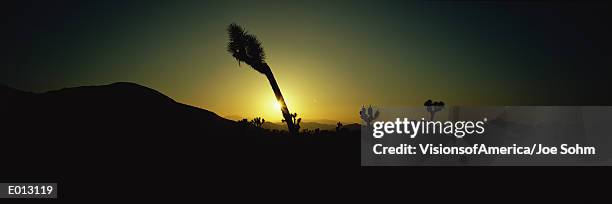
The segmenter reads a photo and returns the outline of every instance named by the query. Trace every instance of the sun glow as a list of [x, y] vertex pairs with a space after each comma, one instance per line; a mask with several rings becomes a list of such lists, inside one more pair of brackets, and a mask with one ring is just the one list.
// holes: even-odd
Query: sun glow
[[273, 104], [274, 110], [281, 110], [281, 106], [280, 102], [279, 102], [275, 100], [274, 100]]

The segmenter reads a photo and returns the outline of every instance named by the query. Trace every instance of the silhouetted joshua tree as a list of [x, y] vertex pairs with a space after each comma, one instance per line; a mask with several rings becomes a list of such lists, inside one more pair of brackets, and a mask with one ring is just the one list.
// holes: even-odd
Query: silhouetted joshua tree
[[[297, 118], [297, 113], [295, 113], [290, 115], [292, 119], [292, 122], [295, 128], [297, 128], [294, 130], [299, 132], [301, 119], [302, 118]], [[284, 119], [282, 119], [282, 122], [288, 122]]]
[[425, 107], [426, 105], [426, 109], [430, 114], [430, 120], [433, 121], [435, 113], [441, 111], [444, 107], [444, 102], [440, 101], [432, 102], [432, 100], [427, 100], [424, 104]]
[[260, 73], [266, 76], [273, 90], [278, 102], [280, 103], [283, 116], [287, 124], [289, 132], [293, 135], [297, 135], [299, 128], [295, 123], [282, 95], [281, 91], [269, 66], [265, 61], [265, 56], [263, 48], [259, 40], [253, 35], [248, 33], [239, 25], [233, 23], [228, 26], [227, 30], [229, 35], [229, 42], [227, 46], [227, 50], [238, 62], [240, 67], [240, 62], [244, 62]]
[[377, 119], [379, 115], [379, 111], [373, 112], [373, 109], [370, 105], [366, 113], [366, 108], [362, 106], [362, 108], [360, 112], [360, 116], [362, 120], [364, 120], [365, 123], [367, 127], [371, 126], [372, 122]]
[[337, 123], [336, 132], [340, 132], [342, 130], [343, 124], [340, 122]]
[[254, 124], [252, 125], [258, 128], [262, 128], [264, 123], [265, 123], [265, 119], [258, 117], [255, 118], [251, 120], [251, 124]]

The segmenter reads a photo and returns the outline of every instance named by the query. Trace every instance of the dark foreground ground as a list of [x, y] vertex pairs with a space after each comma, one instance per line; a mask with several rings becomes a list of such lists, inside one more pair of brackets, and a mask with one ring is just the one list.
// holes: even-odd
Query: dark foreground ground
[[[279, 200], [290, 203], [327, 196], [360, 198], [399, 195], [410, 199], [424, 192], [437, 194], [428, 198], [441, 198], [445, 195], [484, 188], [501, 195], [520, 185], [523, 190], [553, 187], [565, 188], [575, 183], [607, 183], [609, 168], [601, 167], [578, 168], [574, 167], [555, 168], [487, 167], [383, 167], [361, 167], [359, 129], [347, 128], [340, 131], [324, 131], [292, 137], [281, 132], [273, 132], [222, 118], [211, 112], [179, 103], [152, 89], [131, 83], [116, 83], [110, 85], [72, 88], [36, 94], [0, 86], [0, 154], [2, 158], [0, 178], [4, 182], [58, 182], [60, 186], [59, 202], [87, 203], [94, 201], [128, 202], [167, 201], [174, 203], [194, 202], [203, 203], [220, 198], [228, 202], [238, 199]], [[483, 192], [472, 192], [458, 195], [462, 197]]]
[[[266, 181], [276, 180], [290, 182], [304, 180], [316, 173], [342, 173], [344, 169], [359, 167], [359, 130], [350, 130], [313, 132], [295, 137], [290, 136], [283, 132], [271, 131], [225, 119], [209, 111], [179, 103], [154, 90], [133, 83], [117, 83], [109, 85], [71, 88], [36, 94], [3, 87], [0, 93], [2, 99], [0, 104], [2, 132], [0, 152], [3, 156], [3, 166], [0, 175], [12, 178], [39, 178], [60, 182], [63, 199], [69, 200], [113, 195], [117, 198], [179, 198], [197, 196], [209, 186], [220, 188], [235, 181], [255, 184], [261, 189]], [[248, 180], [259, 180], [253, 183]]]

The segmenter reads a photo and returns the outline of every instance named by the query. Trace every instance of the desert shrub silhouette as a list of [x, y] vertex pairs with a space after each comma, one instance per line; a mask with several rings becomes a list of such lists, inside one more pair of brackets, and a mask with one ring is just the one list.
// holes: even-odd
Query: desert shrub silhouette
[[263, 124], [265, 123], [265, 119], [264, 119], [260, 117], [255, 117], [257, 118], [252, 119], [250, 123], [254, 126], [258, 128], [262, 128]]
[[238, 125], [238, 127], [245, 128], [253, 128], [262, 129], [265, 122], [266, 122], [264, 118], [258, 117], [256, 117], [250, 120], [250, 121], [246, 118], [239, 120], [236, 121]]

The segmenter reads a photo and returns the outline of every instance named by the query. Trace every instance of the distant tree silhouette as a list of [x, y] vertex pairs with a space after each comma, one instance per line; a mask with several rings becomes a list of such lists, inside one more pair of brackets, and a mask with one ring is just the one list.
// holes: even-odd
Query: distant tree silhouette
[[433, 102], [432, 100], [427, 100], [424, 104], [424, 105], [426, 108], [426, 109], [430, 114], [430, 120], [433, 121], [435, 113], [441, 111], [444, 107], [445, 106], [444, 102], [440, 101]]
[[340, 122], [337, 123], [336, 132], [340, 132], [343, 126], [344, 125]]
[[229, 42], [227, 46], [227, 50], [238, 62], [240, 67], [240, 62], [244, 62], [260, 73], [266, 76], [273, 90], [278, 102], [280, 103], [284, 120], [287, 124], [289, 132], [293, 135], [298, 135], [299, 127], [296, 123], [295, 119], [290, 112], [286, 104], [280, 89], [271, 70], [271, 69], [265, 61], [265, 54], [261, 43], [255, 35], [249, 34], [240, 26], [232, 22], [227, 29], [229, 37]]
[[366, 108], [362, 106], [362, 108], [360, 112], [360, 116], [363, 121], [364, 119], [364, 121], [368, 127], [371, 126], [372, 122], [377, 119], [379, 115], [379, 111], [377, 109], [374, 113], [372, 106], [369, 106], [366, 111]]
[[257, 118], [252, 119], [250, 123], [254, 126], [258, 128], [262, 128], [264, 123], [265, 123], [265, 119], [259, 117], [255, 117]]
[[248, 127], [250, 124], [248, 120], [249, 119], [243, 118], [245, 119], [238, 120], [237, 122], [239, 125], [239, 127]]

